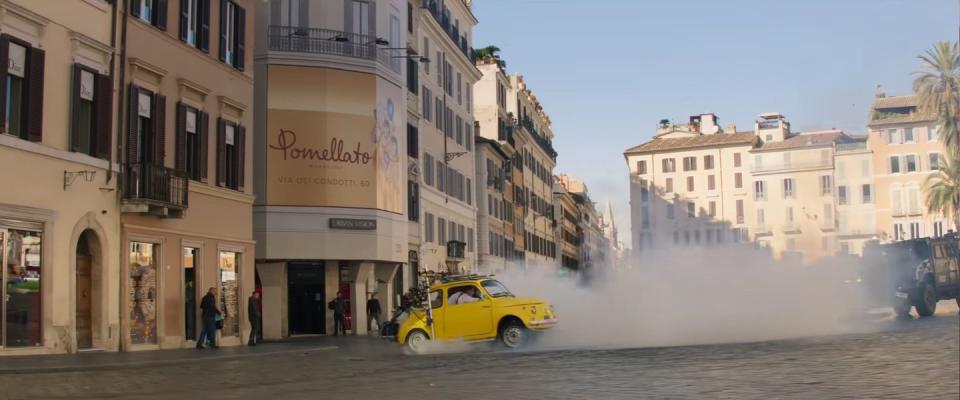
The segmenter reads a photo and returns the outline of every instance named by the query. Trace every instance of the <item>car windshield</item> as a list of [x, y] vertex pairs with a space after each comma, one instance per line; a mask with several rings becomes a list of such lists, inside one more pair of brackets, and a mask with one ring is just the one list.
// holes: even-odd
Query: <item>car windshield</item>
[[486, 280], [481, 283], [491, 297], [514, 296], [503, 284], [498, 281], [494, 280]]

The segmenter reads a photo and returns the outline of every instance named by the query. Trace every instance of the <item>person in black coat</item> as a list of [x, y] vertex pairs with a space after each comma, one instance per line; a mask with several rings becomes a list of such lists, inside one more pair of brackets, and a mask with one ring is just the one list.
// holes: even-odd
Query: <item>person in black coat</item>
[[212, 348], [218, 348], [216, 341], [216, 315], [220, 313], [216, 304], [216, 289], [212, 286], [202, 299], [200, 304], [203, 328], [200, 336], [197, 341], [196, 348], [200, 349], [204, 348], [205, 341]]
[[249, 346], [255, 346], [257, 343], [258, 332], [260, 328], [261, 313], [259, 303], [260, 293], [255, 291], [248, 299], [248, 317], [251, 327], [248, 343]]

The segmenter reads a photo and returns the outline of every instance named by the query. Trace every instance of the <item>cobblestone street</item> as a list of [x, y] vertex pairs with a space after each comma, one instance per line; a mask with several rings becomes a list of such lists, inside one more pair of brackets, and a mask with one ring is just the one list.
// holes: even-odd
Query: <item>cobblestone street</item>
[[869, 398], [954, 399], [960, 397], [960, 329], [955, 309], [932, 318], [909, 320], [886, 319], [875, 323], [880, 332], [755, 343], [612, 350], [557, 350], [510, 353], [477, 346], [464, 353], [409, 357], [392, 343], [364, 338], [321, 338], [243, 348], [198, 352], [192, 350], [143, 353], [97, 354], [4, 359], [0, 369], [0, 399], [109, 399], [316, 399], [424, 399], [447, 398], [470, 399], [521, 399], [748, 398]]

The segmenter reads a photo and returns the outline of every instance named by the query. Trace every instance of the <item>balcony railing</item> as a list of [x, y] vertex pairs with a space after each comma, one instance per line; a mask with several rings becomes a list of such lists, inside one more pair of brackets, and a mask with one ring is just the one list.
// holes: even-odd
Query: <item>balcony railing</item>
[[800, 232], [800, 226], [798, 223], [794, 222], [789, 222], [784, 224], [783, 224], [781, 228], [784, 233], [795, 233]]
[[422, 7], [427, 9], [442, 29], [451, 39], [455, 47], [459, 48], [466, 58], [475, 64], [477, 59], [471, 48], [467, 45], [466, 36], [461, 36], [458, 27], [452, 23], [449, 14], [445, 9], [441, 7], [441, 2], [438, 0], [423, 0]]
[[751, 172], [762, 172], [783, 170], [796, 169], [832, 168], [833, 166], [832, 160], [819, 160], [815, 161], [807, 161], [787, 162], [755, 164], [751, 168]]
[[187, 209], [188, 203], [188, 184], [189, 180], [185, 172], [149, 163], [128, 163], [123, 165], [123, 173], [125, 178], [123, 182], [123, 200], [127, 203], [140, 203], [144, 205], [179, 210]]
[[271, 25], [269, 29], [269, 48], [273, 51], [282, 51], [315, 54], [324, 54], [370, 60], [375, 61], [396, 73], [401, 73], [401, 58], [395, 57], [392, 51], [377, 47], [377, 37], [329, 29]]
[[529, 131], [537, 144], [552, 158], [550, 159], [556, 160], [557, 153], [552, 146], [551, 142], [541, 135], [536, 129], [532, 121], [528, 118], [524, 118], [521, 122], [521, 125]]
[[772, 230], [770, 226], [765, 224], [754, 225], [754, 231], [755, 235], [768, 235], [772, 234]]
[[465, 243], [460, 241], [448, 241], [446, 246], [447, 248], [447, 259], [450, 261], [460, 261], [465, 259]]

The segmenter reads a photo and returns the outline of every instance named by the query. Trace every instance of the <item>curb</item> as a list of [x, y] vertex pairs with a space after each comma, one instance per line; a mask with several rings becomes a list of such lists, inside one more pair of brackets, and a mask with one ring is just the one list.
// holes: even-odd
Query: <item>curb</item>
[[207, 362], [240, 359], [283, 354], [319, 352], [337, 350], [340, 346], [322, 346], [317, 347], [246, 353], [193, 357], [186, 357], [178, 359], [174, 359], [133, 362], [111, 362], [88, 365], [43, 367], [7, 369], [0, 368], [0, 375], [16, 375], [42, 373], [54, 373], [99, 370], [114, 370], [137, 367], [175, 365], [189, 363]]

